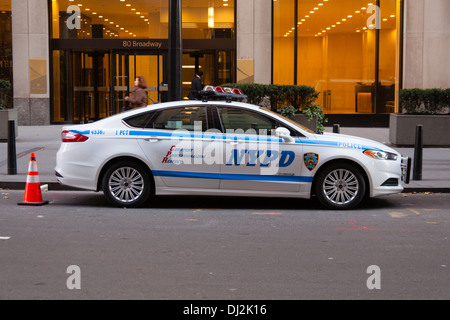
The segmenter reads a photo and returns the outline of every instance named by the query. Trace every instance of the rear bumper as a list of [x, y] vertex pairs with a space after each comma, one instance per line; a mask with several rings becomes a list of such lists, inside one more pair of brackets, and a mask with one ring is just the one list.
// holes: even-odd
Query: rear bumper
[[92, 163], [92, 159], [85, 160], [84, 152], [77, 152], [77, 150], [69, 150], [65, 149], [64, 152], [59, 150], [56, 157], [55, 175], [60, 184], [74, 188], [95, 191], [97, 190], [96, 176], [97, 172], [97, 165]]
[[97, 191], [97, 186], [93, 183], [92, 179], [84, 179], [79, 177], [69, 176], [63, 176], [59, 171], [55, 171], [55, 174], [58, 181], [61, 185], [78, 189], [85, 190], [93, 191]]

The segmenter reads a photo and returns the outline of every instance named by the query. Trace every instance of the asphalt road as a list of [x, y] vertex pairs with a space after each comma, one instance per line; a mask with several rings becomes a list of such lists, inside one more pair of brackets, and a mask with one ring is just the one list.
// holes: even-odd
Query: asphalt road
[[[110, 208], [101, 193], [77, 192], [47, 192], [43, 197], [51, 203], [42, 207], [17, 206], [24, 196], [22, 191], [0, 190], [0, 299], [103, 299], [238, 300], [359, 299], [450, 299], [450, 194], [399, 194], [372, 200], [354, 211], [325, 211], [314, 201], [287, 199], [255, 199], [162, 197], [142, 209]], [[368, 288], [369, 277], [380, 288]], [[80, 285], [80, 289], [69, 290], [68, 283]], [[371, 266], [377, 266], [378, 272], [372, 271]]]

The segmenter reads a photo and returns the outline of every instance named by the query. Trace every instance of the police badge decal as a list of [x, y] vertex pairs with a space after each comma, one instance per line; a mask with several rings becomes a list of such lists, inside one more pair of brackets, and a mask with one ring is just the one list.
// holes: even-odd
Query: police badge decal
[[312, 172], [316, 167], [318, 163], [319, 159], [319, 155], [315, 153], [305, 153], [303, 159], [304, 157], [304, 163], [307, 169]]

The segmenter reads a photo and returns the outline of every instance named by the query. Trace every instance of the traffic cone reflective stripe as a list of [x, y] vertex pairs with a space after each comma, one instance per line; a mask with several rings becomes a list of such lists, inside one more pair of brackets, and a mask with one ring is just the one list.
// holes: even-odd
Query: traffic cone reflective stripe
[[36, 161], [36, 157], [34, 153], [32, 153], [30, 158], [28, 171], [23, 202], [17, 204], [22, 205], [33, 205], [38, 206], [48, 204], [48, 201], [43, 201], [42, 197], [42, 193], [40, 188], [40, 184], [38, 172], [38, 166]]

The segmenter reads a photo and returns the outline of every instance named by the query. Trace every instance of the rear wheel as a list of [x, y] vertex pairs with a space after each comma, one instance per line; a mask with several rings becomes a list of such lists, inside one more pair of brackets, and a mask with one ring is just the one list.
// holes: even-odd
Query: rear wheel
[[138, 207], [142, 205], [147, 201], [152, 189], [152, 184], [150, 175], [148, 169], [137, 163], [127, 162], [123, 161], [114, 164], [108, 168], [103, 177], [102, 184], [103, 191], [108, 201], [117, 206], [124, 207]]
[[316, 194], [320, 202], [326, 207], [332, 209], [351, 209], [357, 206], [363, 199], [365, 194], [366, 186], [364, 178], [359, 169], [347, 163], [337, 163], [331, 165], [323, 170], [319, 175], [316, 185]]

